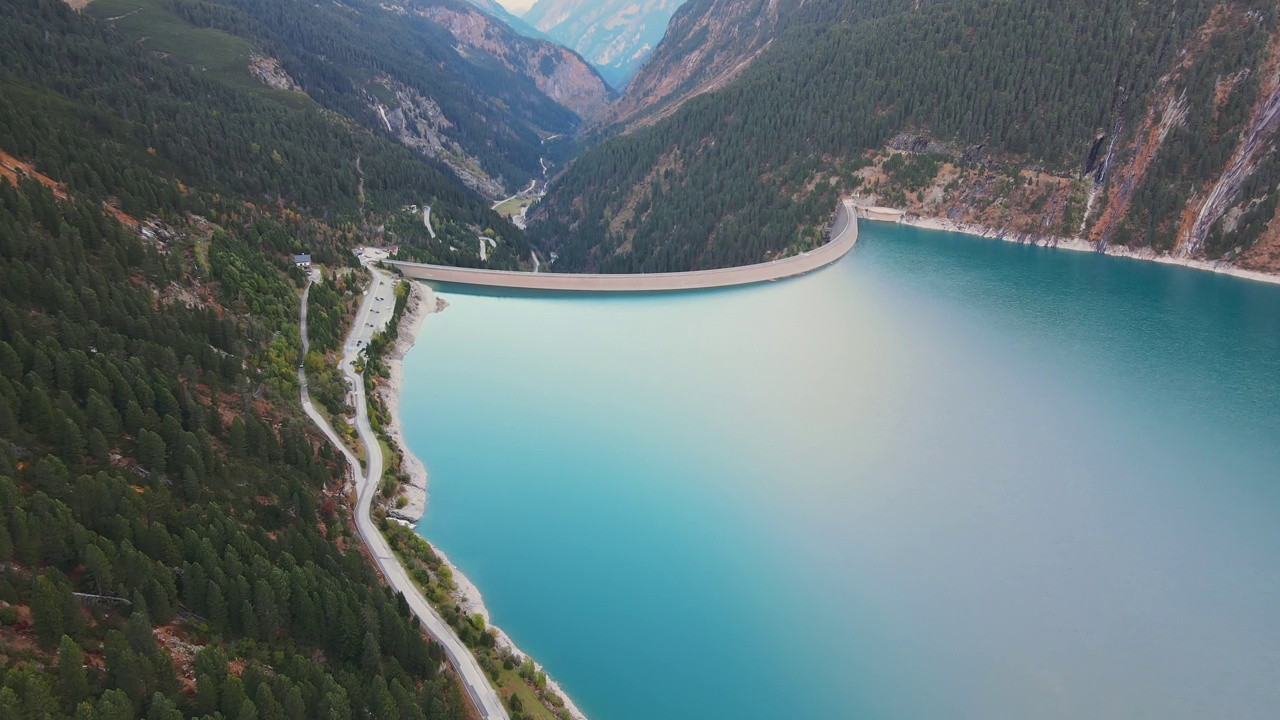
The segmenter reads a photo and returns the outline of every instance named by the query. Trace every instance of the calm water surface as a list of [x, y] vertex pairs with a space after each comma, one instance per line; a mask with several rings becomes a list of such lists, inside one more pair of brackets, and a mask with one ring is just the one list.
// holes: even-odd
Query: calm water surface
[[1275, 718], [1280, 704], [1280, 288], [1158, 265], [863, 222], [861, 243], [843, 262], [805, 278], [736, 290], [630, 297], [444, 295], [451, 307], [429, 320], [407, 362], [404, 414], [409, 443], [431, 472], [429, 511], [419, 527], [480, 586], [496, 623], [547, 666], [592, 719], [705, 718]]

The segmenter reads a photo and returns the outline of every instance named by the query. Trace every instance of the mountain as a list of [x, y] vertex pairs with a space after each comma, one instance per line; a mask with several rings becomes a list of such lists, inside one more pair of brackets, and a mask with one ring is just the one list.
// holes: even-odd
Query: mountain
[[[437, 263], [513, 268], [529, 254], [522, 232], [490, 209], [491, 202], [466, 186], [453, 166], [404, 145], [365, 104], [374, 96], [354, 90], [349, 80], [360, 75], [309, 55], [314, 64], [296, 59], [288, 44], [246, 39], [271, 36], [228, 5], [141, 4], [103, 0], [57, 25], [64, 41], [23, 43], [46, 32], [27, 16], [49, 10], [43, 0], [8, 7], [15, 30], [0, 38], [0, 151], [26, 162], [77, 193], [136, 219], [205, 217], [227, 202], [263, 207], [362, 232], [365, 243], [383, 237]], [[445, 138], [457, 144], [490, 137], [495, 127], [465, 127]], [[528, 148], [537, 169], [521, 177], [541, 177], [541, 137], [529, 129]], [[499, 242], [481, 259], [475, 237], [490, 228]], [[327, 37], [317, 27], [299, 47], [322, 51]], [[577, 125], [573, 113], [540, 94], [568, 128]], [[442, 77], [437, 65], [431, 83], [446, 91], [463, 81]], [[440, 107], [463, 107], [467, 97], [436, 95]], [[367, 56], [346, 59], [389, 65], [374, 46]], [[452, 35], [420, 18], [414, 21], [447, 39], [452, 54]], [[432, 205], [433, 229], [423, 224], [420, 204]], [[475, 151], [491, 158], [497, 151], [477, 142]], [[476, 110], [503, 119], [501, 106]], [[391, 28], [406, 24], [402, 16], [392, 16]], [[232, 34], [213, 25], [235, 28], [243, 35]], [[334, 47], [324, 57], [342, 57]], [[395, 108], [385, 114], [396, 123]]]
[[[253, 47], [242, 37], [135, 8], [131, 20], [151, 23], [153, 35], [143, 42], [111, 22], [57, 0], [6, 0], [0, 7], [0, 329], [0, 718], [400, 717], [463, 718], [471, 711], [441, 647], [427, 639], [403, 596], [391, 592], [361, 548], [350, 518], [346, 461], [302, 414], [298, 365], [325, 366], [320, 355], [339, 346], [359, 296], [353, 247], [379, 238], [379, 226], [402, 216], [405, 202], [435, 202], [444, 228], [490, 227], [509, 242], [520, 235], [441, 165], [313, 100], [326, 86], [308, 77], [308, 95], [261, 84], [249, 72]], [[332, 272], [308, 298], [313, 353], [304, 355], [298, 326], [305, 278], [291, 257], [305, 251]], [[307, 375], [318, 402], [347, 395], [331, 369]]]
[[548, 36], [577, 51], [597, 68], [613, 87], [623, 87], [663, 37], [671, 16], [686, 0], [538, 0], [521, 19]]
[[661, 42], [627, 86], [624, 95], [597, 120], [600, 125], [627, 125], [642, 119], [654, 120], [671, 113], [688, 98], [723, 87], [749, 65], [771, 42], [780, 14], [777, 0], [692, 0], [675, 13]]
[[521, 35], [529, 37], [547, 40], [552, 40], [552, 38], [538, 30], [520, 17], [510, 11], [500, 3], [495, 0], [467, 0], [474, 6], [493, 17], [501, 21]]
[[613, 101], [614, 93], [593, 67], [571, 50], [549, 41], [520, 36], [502, 23], [464, 3], [447, 0], [413, 0], [403, 5], [406, 9], [445, 28], [456, 40], [455, 48], [464, 48], [488, 60], [495, 61], [514, 73], [532, 79], [539, 90], [556, 102], [572, 111], [582, 120], [591, 120]]
[[[1047, 4], [1024, 0], [817, 0], [773, 6], [746, 0], [695, 0], [674, 20], [672, 40], [654, 57], [654, 79], [685, 59], [693, 65], [708, 58], [753, 59], [728, 82], [709, 92], [652, 92], [649, 80], [629, 91], [619, 134], [580, 156], [531, 214], [531, 238], [558, 256], [561, 270], [648, 271], [714, 267], [767, 259], [811, 248], [838, 196], [851, 194], [945, 221], [983, 225], [1000, 234], [1042, 238], [1079, 237], [1103, 247], [1116, 244], [1157, 255], [1226, 260], [1246, 267], [1280, 270], [1280, 220], [1276, 219], [1280, 163], [1280, 33], [1276, 5], [1265, 0], [1195, 1], [1169, 6], [1135, 0], [1104, 0], [1083, 13], [1073, 4]], [[674, 46], [677, 28], [698, 28], [682, 49]], [[636, 123], [646, 112], [660, 121]]]
[[[216, 71], [218, 76], [238, 84], [258, 80], [275, 88], [302, 93], [313, 103], [374, 131], [384, 133], [449, 167], [465, 184], [491, 198], [503, 197], [542, 175], [542, 138], [572, 132], [581, 122], [579, 115], [542, 91], [557, 62], [526, 62], [499, 62], [490, 54], [469, 51], [446, 27], [423, 16], [427, 11], [470, 9], [460, 2], [373, 3], [363, 0], [318, 4], [296, 0], [96, 0], [84, 10], [148, 49]], [[503, 28], [490, 34], [494, 43], [511, 43], [510, 56], [560, 53]], [[198, 31], [218, 31], [218, 44], [182, 42]], [[579, 108], [586, 107], [576, 89], [571, 94]]]

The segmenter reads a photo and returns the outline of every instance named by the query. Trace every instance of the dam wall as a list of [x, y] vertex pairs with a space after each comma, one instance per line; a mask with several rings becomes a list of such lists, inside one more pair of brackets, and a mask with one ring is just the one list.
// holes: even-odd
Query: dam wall
[[821, 247], [805, 253], [773, 261], [737, 267], [698, 271], [665, 273], [611, 274], [538, 273], [463, 268], [398, 261], [384, 261], [385, 265], [407, 278], [431, 282], [536, 290], [594, 292], [643, 292], [689, 290], [728, 287], [782, 279], [808, 273], [841, 259], [856, 243], [858, 236], [856, 212], [851, 202], [845, 199], [840, 205], [833, 227], [831, 240]]

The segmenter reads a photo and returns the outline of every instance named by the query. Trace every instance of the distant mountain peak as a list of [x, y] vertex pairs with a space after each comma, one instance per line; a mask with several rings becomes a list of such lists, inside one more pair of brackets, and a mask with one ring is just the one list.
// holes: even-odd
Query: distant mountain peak
[[[624, 86], [662, 39], [672, 16], [687, 0], [538, 0], [521, 19], [541, 32], [575, 50], [595, 66], [606, 79], [616, 87]], [[476, 0], [480, 3], [492, 3], [496, 0]]]
[[527, 37], [555, 41], [550, 36], [540, 31], [522, 19], [519, 15], [528, 11], [529, 7], [518, 8], [520, 13], [515, 12], [496, 0], [465, 0], [470, 4], [487, 14], [499, 20], [516, 32]]
[[614, 124], [627, 125], [659, 119], [673, 112], [691, 97], [723, 87], [747, 67], [772, 41], [782, 13], [776, 0], [693, 0], [676, 12], [661, 42], [630, 82], [623, 97], [596, 121], [603, 125]]
[[464, 3], [446, 2], [442, 0], [417, 0], [410, 5], [414, 13], [441, 26], [453, 35], [460, 48], [465, 47], [485, 54], [511, 70], [533, 80], [539, 90], [584, 120], [591, 119], [613, 100], [613, 93], [598, 73], [576, 53], [554, 42], [523, 36], [499, 16], [490, 14], [485, 5], [498, 5], [492, 0], [473, 1], [479, 12]]

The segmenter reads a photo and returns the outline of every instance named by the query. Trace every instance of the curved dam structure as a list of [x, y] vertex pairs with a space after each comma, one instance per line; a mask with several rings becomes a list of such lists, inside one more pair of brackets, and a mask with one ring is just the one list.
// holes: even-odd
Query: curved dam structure
[[845, 200], [840, 205], [830, 241], [821, 247], [803, 254], [768, 262], [722, 269], [668, 273], [618, 274], [535, 273], [462, 268], [398, 261], [383, 261], [386, 265], [398, 271], [405, 277], [424, 281], [535, 290], [593, 292], [637, 292], [691, 290], [725, 287], [777, 280], [812, 272], [841, 258], [856, 244], [858, 233], [856, 214], [851, 201]]

